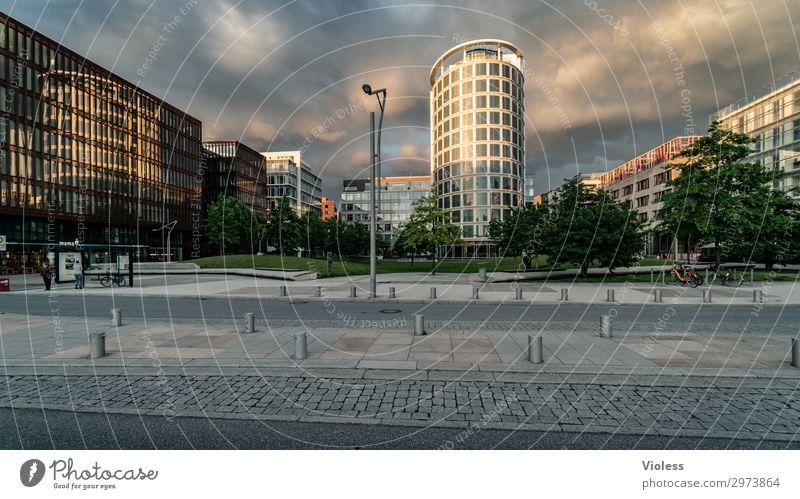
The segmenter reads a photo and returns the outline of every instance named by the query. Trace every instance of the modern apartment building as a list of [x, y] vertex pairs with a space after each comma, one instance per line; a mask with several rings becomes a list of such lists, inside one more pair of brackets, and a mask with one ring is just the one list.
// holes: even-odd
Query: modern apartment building
[[775, 183], [774, 187], [788, 192], [794, 197], [800, 199], [800, 69], [727, 106], [710, 117], [712, 121], [719, 120], [724, 128], [736, 132], [748, 134], [755, 139], [753, 154], [748, 157], [748, 161], [758, 162], [768, 168], [783, 172], [785, 176], [783, 180]]
[[300, 214], [306, 213], [309, 209], [321, 214], [322, 183], [320, 177], [314, 173], [310, 166], [302, 160], [301, 151], [281, 151], [277, 152], [261, 152], [266, 160], [267, 180], [267, 195], [270, 208], [275, 206], [283, 196], [288, 198], [293, 208]]
[[194, 230], [201, 184], [201, 122], [45, 36], [0, 13], [0, 234], [7, 236], [7, 249], [0, 254], [0, 273], [32, 271], [46, 258], [56, 264], [62, 279], [71, 277], [58, 254], [82, 255], [85, 266], [116, 261], [119, 255], [140, 259], [180, 259], [194, 247]]
[[321, 197], [321, 220], [325, 221], [338, 218], [335, 201], [326, 197]]
[[461, 229], [462, 238], [472, 247], [486, 246], [489, 221], [500, 219], [512, 208], [523, 205], [525, 177], [524, 90], [524, 66], [522, 53], [510, 43], [501, 40], [485, 39], [461, 44], [446, 52], [435, 62], [430, 73], [430, 91], [431, 167], [433, 185], [441, 207]]
[[[431, 195], [431, 176], [398, 176], [396, 177], [382, 177], [379, 182], [380, 190], [380, 203], [377, 214], [378, 242], [386, 247], [393, 247], [404, 223], [408, 220], [413, 213], [415, 200]], [[343, 190], [339, 207], [341, 220], [347, 222], [357, 222], [368, 224], [370, 220], [370, 179], [365, 179], [343, 180]]]
[[247, 205], [255, 215], [259, 223], [263, 224], [267, 222], [269, 207], [267, 192], [266, 160], [259, 152], [235, 140], [229, 141], [219, 141], [203, 142], [203, 149], [205, 164], [205, 172], [203, 178], [203, 189], [204, 209], [221, 195], [233, 197]]
[[[604, 173], [594, 172], [580, 172], [571, 179], [578, 182], [589, 189], [597, 189], [602, 188], [602, 184], [601, 180]], [[560, 186], [533, 197], [533, 204], [555, 204], [558, 202], [562, 189], [563, 188]]]
[[[610, 193], [612, 198], [637, 211], [638, 219], [644, 223], [646, 229], [653, 229], [657, 224], [657, 215], [663, 206], [662, 197], [671, 190], [665, 184], [680, 172], [670, 166], [676, 163], [675, 157], [695, 142], [701, 136], [678, 136], [638, 156], [603, 174], [601, 178], [601, 187]], [[677, 253], [680, 248], [675, 247], [676, 241], [672, 238], [660, 237], [648, 232], [645, 252], [652, 255]]]

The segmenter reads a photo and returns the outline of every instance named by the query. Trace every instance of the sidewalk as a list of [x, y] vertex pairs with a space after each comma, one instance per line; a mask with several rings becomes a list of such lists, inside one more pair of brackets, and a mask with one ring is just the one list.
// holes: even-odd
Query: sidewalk
[[[608, 291], [614, 291], [614, 303], [643, 304], [654, 303], [655, 290], [661, 290], [663, 302], [673, 304], [693, 304], [702, 303], [704, 291], [711, 290], [711, 303], [726, 305], [753, 303], [755, 290], [761, 291], [764, 304], [800, 305], [800, 287], [794, 282], [747, 282], [739, 288], [716, 285], [693, 288], [652, 283], [573, 283], [569, 281], [534, 282], [529, 281], [509, 282], [475, 282], [473, 275], [444, 274], [433, 276], [425, 274], [404, 273], [378, 275], [378, 301], [433, 302], [431, 289], [435, 287], [436, 301], [460, 303], [473, 301], [476, 291], [481, 302], [494, 303], [516, 300], [517, 288], [522, 290], [522, 303], [555, 303], [561, 301], [562, 291], [566, 289], [568, 301], [578, 303], [607, 303]], [[290, 282], [239, 276], [175, 275], [136, 276], [135, 287], [106, 288], [94, 281], [87, 281], [84, 290], [75, 290], [71, 282], [55, 286], [57, 294], [108, 295], [155, 297], [225, 298], [234, 297], [318, 300], [369, 300], [369, 276], [360, 276]], [[22, 284], [23, 276], [13, 276], [10, 293], [45, 293], [39, 280], [24, 276], [28, 284]], [[393, 288], [396, 298], [389, 298]], [[286, 289], [286, 296], [282, 296], [282, 289]], [[356, 298], [351, 296], [355, 287]]]

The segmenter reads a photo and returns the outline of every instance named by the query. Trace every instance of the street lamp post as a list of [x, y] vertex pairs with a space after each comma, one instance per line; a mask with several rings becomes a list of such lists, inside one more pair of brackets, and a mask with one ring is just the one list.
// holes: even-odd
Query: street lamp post
[[380, 150], [382, 123], [384, 114], [386, 97], [387, 92], [385, 88], [375, 90], [368, 84], [364, 84], [361, 89], [368, 95], [375, 95], [378, 101], [380, 109], [380, 113], [376, 138], [375, 119], [375, 113], [370, 111], [370, 121], [371, 125], [370, 138], [371, 160], [370, 187], [370, 298], [375, 298], [377, 294], [376, 263], [376, 257], [377, 247], [376, 243], [377, 233], [377, 220], [376, 209], [379, 202], [379, 191], [376, 190], [376, 182], [380, 177]]

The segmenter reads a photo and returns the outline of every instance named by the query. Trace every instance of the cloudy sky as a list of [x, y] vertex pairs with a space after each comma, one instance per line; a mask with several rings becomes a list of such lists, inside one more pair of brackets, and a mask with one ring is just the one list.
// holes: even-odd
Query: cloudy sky
[[[389, 89], [383, 141], [386, 174], [419, 174], [429, 172], [429, 69], [438, 56], [457, 43], [478, 38], [502, 38], [520, 47], [526, 58], [527, 169], [534, 174], [538, 193], [581, 171], [605, 171], [691, 128], [700, 134], [707, 129], [709, 115], [800, 66], [800, 0], [625, 0], [547, 0], [419, 2], [412, 1], [124, 0], [0, 0], [1, 10], [202, 120], [205, 140], [238, 139], [258, 150], [296, 149], [305, 143], [305, 159], [324, 177], [324, 194], [338, 199], [343, 179], [364, 176], [369, 156], [369, 111], [378, 107], [373, 98], [367, 100], [360, 90], [362, 82]], [[149, 68], [144, 66], [155, 45], [159, 51]]]

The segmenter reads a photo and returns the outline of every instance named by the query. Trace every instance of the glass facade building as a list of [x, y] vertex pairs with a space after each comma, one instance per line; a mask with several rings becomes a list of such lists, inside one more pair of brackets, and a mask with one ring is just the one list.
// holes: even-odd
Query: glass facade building
[[461, 229], [462, 238], [469, 244], [475, 245], [487, 241], [489, 221], [501, 219], [513, 208], [524, 204], [525, 168], [524, 103], [524, 68], [522, 53], [508, 42], [497, 40], [478, 40], [461, 44], [448, 51], [437, 60], [430, 73], [430, 92], [431, 168], [433, 185], [439, 199], [440, 206]]
[[257, 151], [237, 141], [213, 141], [203, 143], [204, 157], [206, 164], [203, 186], [203, 197], [206, 201], [205, 206], [213, 202], [221, 195], [234, 197], [244, 203], [255, 215], [260, 224], [266, 224], [269, 206], [267, 192], [267, 178], [265, 158]]
[[[377, 215], [378, 242], [383, 246], [392, 247], [396, 241], [404, 223], [408, 220], [413, 213], [415, 200], [431, 195], [431, 180], [429, 176], [399, 176], [397, 177], [382, 177], [379, 182], [380, 190], [380, 202]], [[343, 180], [343, 190], [339, 206], [340, 220], [346, 222], [357, 222], [369, 225], [370, 217], [370, 180], [366, 179]]]
[[719, 120], [724, 128], [739, 133], [744, 133], [754, 138], [756, 142], [750, 146], [755, 150], [746, 160], [759, 163], [770, 169], [784, 173], [784, 180], [776, 181], [773, 187], [789, 192], [795, 199], [800, 199], [800, 69], [728, 106], [711, 116], [712, 121]]
[[45, 36], [0, 13], [0, 233], [8, 236], [8, 250], [0, 255], [0, 272], [31, 271], [58, 246], [70, 245], [84, 251], [87, 263], [110, 263], [123, 248], [134, 248], [136, 257], [143, 259], [165, 258], [166, 238], [170, 238], [172, 259], [179, 259], [191, 248], [193, 224], [199, 215], [193, 211], [201, 189], [201, 122]]
[[268, 183], [268, 195], [270, 207], [275, 206], [284, 195], [288, 198], [292, 207], [300, 214], [311, 210], [321, 215], [322, 183], [320, 177], [314, 173], [309, 165], [303, 161], [300, 151], [282, 151], [280, 152], [261, 152], [266, 160]]

